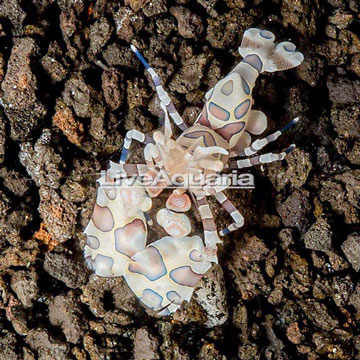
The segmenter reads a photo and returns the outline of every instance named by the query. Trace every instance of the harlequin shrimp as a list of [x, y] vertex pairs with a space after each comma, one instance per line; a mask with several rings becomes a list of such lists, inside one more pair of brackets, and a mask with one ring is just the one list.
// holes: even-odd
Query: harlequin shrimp
[[[109, 277], [123, 276], [129, 286], [142, 303], [162, 316], [175, 312], [184, 301], [190, 301], [195, 284], [217, 259], [217, 244], [221, 242], [219, 235], [223, 236], [241, 227], [245, 219], [223, 192], [229, 185], [217, 183], [195, 186], [183, 179], [190, 175], [194, 177], [217, 174], [224, 170], [239, 169], [281, 160], [293, 149], [293, 145], [283, 152], [257, 155], [260, 150], [296, 124], [297, 117], [281, 129], [261, 139], [251, 142], [251, 135], [260, 135], [267, 129], [267, 117], [262, 111], [252, 109], [252, 92], [257, 78], [261, 72], [273, 72], [293, 68], [301, 64], [304, 58], [293, 43], [285, 41], [276, 44], [274, 34], [268, 31], [252, 28], [245, 31], [239, 52], [243, 59], [233, 70], [205, 94], [205, 104], [194, 125], [188, 127], [175, 108], [169, 96], [162, 86], [159, 77], [139, 52], [133, 44], [131, 48], [151, 76], [165, 116], [164, 131], [155, 131], [152, 137], [134, 129], [127, 132], [118, 164], [112, 161], [106, 175], [100, 178], [95, 208], [90, 221], [84, 232], [87, 236], [87, 244], [84, 251], [87, 264], [98, 276]], [[168, 184], [157, 180], [159, 173], [165, 174], [171, 179], [177, 178], [177, 186], [166, 202], [166, 206], [157, 212], [156, 220], [164, 229], [168, 235], [147, 245], [148, 226], [152, 223], [149, 213], [152, 207], [152, 198], [158, 196]], [[206, 199], [213, 195], [234, 221], [218, 233], [212, 212]], [[186, 213], [191, 207], [191, 196], [194, 200], [203, 224], [204, 239], [198, 236], [190, 236], [191, 224]], [[145, 165], [127, 163], [129, 150], [133, 140], [144, 144]], [[126, 179], [119, 184], [118, 174], [128, 178], [135, 175], [146, 175], [155, 181], [148, 186], [143, 186], [136, 182], [131, 183]], [[181, 131], [181, 135], [174, 140], [170, 118]]]

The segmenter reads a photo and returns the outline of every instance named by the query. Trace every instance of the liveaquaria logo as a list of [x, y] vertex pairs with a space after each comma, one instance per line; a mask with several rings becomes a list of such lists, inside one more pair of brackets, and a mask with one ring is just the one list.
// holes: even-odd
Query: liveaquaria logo
[[101, 177], [100, 181], [102, 186], [111, 188], [118, 187], [139, 187], [164, 188], [175, 189], [180, 187], [188, 189], [220, 188], [235, 189], [254, 189], [255, 185], [254, 176], [249, 173], [242, 173], [240, 174], [235, 170], [227, 174], [174, 174], [170, 177], [163, 169], [154, 174], [150, 172], [129, 176], [125, 173], [121, 171], [111, 171], [103, 170], [101, 173]]

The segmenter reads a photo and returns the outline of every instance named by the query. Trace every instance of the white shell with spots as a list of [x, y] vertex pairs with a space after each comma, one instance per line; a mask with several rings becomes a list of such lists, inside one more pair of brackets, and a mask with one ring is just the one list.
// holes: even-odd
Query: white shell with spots
[[91, 219], [84, 232], [87, 236], [87, 244], [84, 250], [84, 254], [87, 264], [98, 276], [123, 276], [125, 266], [131, 259], [129, 258], [136, 253], [145, 249], [147, 234], [147, 226], [144, 211], [150, 210], [152, 203], [151, 198], [146, 194], [145, 190], [136, 183], [132, 185], [130, 183], [125, 187], [114, 186], [114, 184], [106, 183], [106, 179], [102, 178], [98, 180], [100, 185], [97, 192], [97, 197], [94, 211]]
[[[107, 187], [106, 180], [101, 178], [94, 212], [85, 232], [87, 236], [87, 244], [84, 251], [87, 264], [97, 275], [106, 277], [123, 276], [132, 290], [145, 305], [164, 315], [177, 311], [183, 301], [189, 301], [196, 283], [199, 279], [211, 266], [210, 260], [217, 262], [216, 245], [219, 241], [216, 232], [205, 231], [206, 248], [199, 236], [188, 237], [191, 229], [189, 218], [183, 213], [190, 208], [190, 200], [183, 197], [184, 202], [168, 201], [167, 208], [159, 211], [157, 218], [159, 223], [171, 235], [158, 240], [147, 246], [147, 226], [145, 213], [151, 209], [152, 201], [144, 189], [134, 184], [124, 188]], [[171, 139], [172, 134], [166, 104], [170, 104], [170, 98], [160, 85], [156, 85], [160, 99], [160, 104], [165, 112], [165, 134], [156, 131], [153, 136], [155, 143], [167, 144], [160, 147], [151, 147], [149, 143], [145, 149], [153, 149], [155, 162], [161, 163], [169, 176], [192, 173], [196, 170], [209, 173], [220, 171], [227, 161], [228, 150], [241, 151], [251, 144], [251, 134], [258, 135], [265, 131], [267, 124], [266, 116], [260, 111], [252, 110], [252, 91], [256, 79], [261, 72], [283, 70], [295, 67], [303, 61], [303, 55], [296, 50], [296, 46], [289, 42], [274, 43], [275, 36], [269, 31], [252, 28], [246, 31], [238, 53], [244, 58], [228, 75], [207, 92], [205, 106], [195, 125], [184, 131], [176, 141]], [[223, 184], [216, 184], [199, 190], [188, 188], [193, 195], [198, 196], [211, 195], [228, 187]], [[107, 180], [114, 183], [115, 173], [122, 170], [122, 164], [111, 163]], [[195, 144], [197, 149], [216, 148], [214, 154], [206, 154], [190, 155], [190, 149], [196, 151]], [[181, 120], [179, 114], [171, 112], [173, 119]], [[149, 68], [149, 72], [154, 79], [154, 69]], [[135, 140], [145, 141], [144, 134]], [[151, 193], [155, 197], [160, 191]]]
[[[211, 263], [206, 261], [202, 261], [201, 257], [205, 255], [203, 242], [199, 236], [175, 238], [169, 236], [161, 239], [148, 246], [142, 253], [137, 254], [132, 258], [137, 262], [131, 263], [126, 267], [124, 276], [129, 286], [139, 299], [147, 306], [157, 311], [162, 315], [166, 315], [175, 312], [180, 306], [183, 301], [190, 301], [195, 285], [202, 275], [211, 267]], [[200, 254], [200, 258], [192, 255], [196, 255]]]
[[99, 185], [95, 209], [92, 217], [84, 232], [87, 236], [87, 244], [84, 250], [84, 254], [87, 264], [98, 276], [107, 277], [123, 276], [132, 290], [144, 305], [155, 310], [161, 315], [167, 315], [177, 310], [184, 301], [190, 301], [196, 283], [205, 272], [211, 267], [211, 263], [205, 260], [205, 248], [203, 242], [199, 236], [185, 236], [177, 238], [168, 236], [154, 242], [146, 248], [147, 232], [147, 226], [144, 211], [150, 210], [151, 204], [151, 199], [146, 193], [145, 189], [136, 184], [123, 188], [110, 185], [103, 179], [98, 179]]

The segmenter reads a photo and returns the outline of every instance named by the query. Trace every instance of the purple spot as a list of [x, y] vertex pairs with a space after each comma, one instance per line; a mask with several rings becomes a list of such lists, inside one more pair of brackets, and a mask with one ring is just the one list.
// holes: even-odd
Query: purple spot
[[146, 237], [146, 231], [145, 224], [139, 219], [135, 219], [130, 223], [121, 228], [117, 228], [114, 233], [115, 237], [115, 247], [118, 252], [130, 257], [137, 253], [142, 251], [145, 249]]
[[262, 69], [263, 65], [263, 64], [259, 56], [255, 54], [251, 54], [253, 55], [249, 55], [244, 58], [243, 61], [244, 62], [248, 64], [258, 71], [260, 73]]
[[168, 300], [177, 305], [181, 305], [182, 301], [182, 299], [180, 295], [175, 291], [171, 291], [167, 292], [166, 296]]
[[209, 111], [213, 116], [222, 121], [225, 121], [229, 120], [230, 116], [230, 113], [226, 110], [212, 102], [211, 102], [209, 106]]
[[273, 35], [272, 33], [266, 30], [262, 30], [260, 33], [261, 36], [266, 39], [272, 39]]
[[234, 135], [239, 133], [243, 130], [245, 126], [245, 122], [244, 121], [240, 121], [235, 123], [229, 124], [220, 129], [217, 129], [216, 132], [220, 135], [226, 140], [229, 141]]
[[112, 258], [102, 255], [98, 254], [93, 262], [93, 267], [95, 271], [96, 275], [103, 277], [108, 277], [112, 276], [112, 274], [111, 270], [114, 263], [114, 261]]
[[203, 137], [204, 145], [205, 143], [206, 147], [217, 145], [215, 139], [211, 133], [204, 130], [205, 131], [196, 131], [190, 132], [185, 134], [184, 137], [193, 139], [197, 139], [198, 138]]
[[251, 103], [252, 102], [248, 99], [247, 99], [236, 107], [234, 113], [236, 119], [240, 119], [244, 117], [247, 113], [250, 107]]
[[136, 253], [131, 259], [135, 261], [134, 263], [130, 263], [128, 268], [130, 272], [141, 274], [147, 278], [151, 281], [155, 281], [167, 274], [167, 270], [160, 253], [155, 247], [151, 246], [141, 252]]
[[249, 95], [250, 93], [250, 88], [246, 80], [242, 77], [241, 76], [242, 83], [242, 87], [245, 93], [245, 94]]
[[172, 280], [178, 284], [181, 285], [190, 287], [194, 287], [195, 285], [202, 276], [193, 272], [190, 266], [182, 266], [171, 271], [169, 275]]
[[223, 85], [221, 89], [221, 93], [227, 96], [231, 95], [231, 94], [233, 91], [233, 80], [230, 80], [228, 81]]
[[294, 44], [290, 43], [286, 45], [284, 45], [284, 49], [288, 52], [293, 53], [291, 52], [295, 52], [296, 48]]
[[87, 240], [86, 244], [91, 248], [95, 250], [96, 250], [100, 247], [100, 243], [98, 239], [97, 238], [97, 237], [91, 235], [87, 235]]
[[140, 299], [145, 305], [151, 308], [158, 308], [161, 306], [163, 299], [163, 297], [156, 292], [150, 289], [146, 289], [143, 291], [143, 295]]
[[114, 224], [114, 222], [112, 214], [108, 207], [105, 206], [103, 207], [96, 204], [92, 215], [92, 220], [96, 228], [97, 228], [101, 231], [105, 232], [109, 231], [113, 228]]

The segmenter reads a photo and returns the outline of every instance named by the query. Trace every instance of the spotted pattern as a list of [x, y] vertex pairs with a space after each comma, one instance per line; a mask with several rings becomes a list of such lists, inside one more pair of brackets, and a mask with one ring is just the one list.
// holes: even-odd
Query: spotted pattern
[[195, 139], [202, 137], [203, 137], [203, 141], [206, 147], [215, 146], [216, 144], [215, 138], [214, 137], [211, 133], [204, 131], [193, 131], [195, 132], [190, 132], [185, 134], [184, 137], [188, 138]]
[[155, 247], [151, 246], [145, 250], [139, 253], [137, 253], [131, 258], [136, 262], [130, 263], [128, 268], [130, 272], [137, 273], [143, 275], [150, 280], [154, 281], [160, 278], [166, 274], [167, 270], [161, 255]]
[[96, 250], [100, 247], [100, 243], [97, 237], [91, 235], [87, 235], [87, 240], [86, 244], [91, 248], [95, 250]]
[[251, 103], [250, 99], [247, 99], [236, 107], [234, 111], [235, 118], [239, 120], [240, 119], [244, 117], [248, 112], [251, 105]]
[[231, 95], [233, 91], [233, 80], [230, 80], [228, 81], [223, 85], [221, 89], [221, 93], [227, 96]]
[[222, 121], [225, 121], [229, 120], [230, 117], [230, 113], [226, 110], [218, 105], [212, 102], [211, 102], [209, 106], [209, 111], [213, 116]]
[[114, 221], [113, 216], [111, 212], [108, 207], [104, 206], [104, 207], [100, 206], [96, 203], [95, 206], [92, 216], [92, 220], [95, 226], [101, 231], [106, 232], [111, 231], [114, 225]]
[[96, 269], [96, 275], [104, 277], [108, 277], [113, 275], [112, 274], [111, 270], [114, 263], [114, 260], [110, 257], [99, 254], [98, 254], [92, 264], [93, 268]]
[[242, 87], [246, 95], [250, 95], [250, 93], [251, 91], [249, 86], [247, 82], [244, 78], [245, 77], [241, 77], [242, 85]]
[[171, 279], [175, 282], [180, 285], [192, 287], [194, 287], [196, 283], [200, 280], [201, 277], [202, 276], [193, 272], [190, 266], [183, 266], [172, 270], [169, 275]]
[[263, 64], [259, 56], [255, 54], [250, 54], [252, 55], [247, 55], [243, 60], [243, 61], [251, 66], [260, 73], [263, 67]]
[[[86, 232], [87, 236], [87, 245], [84, 250], [85, 262], [100, 276], [123, 276], [135, 295], [147, 306], [155, 310], [162, 316], [175, 312], [183, 301], [190, 301], [196, 283], [216, 259], [216, 238], [207, 237], [208, 233], [216, 232], [216, 223], [207, 211], [201, 212], [205, 236], [205, 247], [201, 237], [179, 237], [169, 236], [155, 241], [146, 247], [147, 223], [148, 218], [144, 212], [149, 211], [151, 207], [151, 199], [133, 188], [126, 190], [113, 190], [104, 186], [98, 193], [97, 204]], [[243, 144], [251, 137], [246, 131], [256, 133], [260, 131], [260, 117], [255, 118], [255, 126], [251, 126], [250, 110], [252, 105], [251, 94], [256, 76], [263, 70], [270, 71], [291, 67], [302, 61], [302, 54], [295, 52], [295, 46], [285, 41], [277, 45], [273, 44], [273, 34], [264, 30], [250, 29], [245, 32], [244, 40], [239, 49], [240, 54], [244, 59], [242, 64], [238, 68], [240, 78], [225, 78], [216, 89], [212, 88], [206, 95], [207, 102], [195, 126], [181, 134], [178, 144], [188, 149], [197, 146], [218, 146], [231, 150], [243, 132]], [[165, 105], [168, 100], [166, 91], [157, 89], [164, 112], [165, 107], [183, 132], [186, 127], [183, 122], [179, 125], [176, 121], [181, 119], [173, 104]], [[170, 197], [166, 206], [180, 212], [186, 211], [190, 204], [189, 198], [184, 195]], [[279, 158], [281, 154], [267, 154], [238, 161], [247, 166], [267, 162], [275, 155]], [[238, 219], [237, 210], [228, 200], [222, 200], [223, 207], [230, 213], [234, 220]], [[152, 76], [156, 87], [160, 87], [160, 78], [153, 71], [142, 57], [138, 56]], [[154, 143], [150, 136], [142, 134], [140, 140], [144, 144]], [[126, 161], [128, 148], [125, 144], [120, 161]], [[139, 174], [138, 168], [134, 164], [127, 169]], [[215, 193], [214, 187], [203, 191], [206, 195]], [[170, 226], [178, 227], [180, 222], [176, 218]], [[205, 204], [201, 200], [195, 200], [198, 205], [206, 206], [207, 202], [205, 197]], [[154, 161], [162, 160], [158, 154]], [[129, 143], [131, 139], [127, 137], [125, 142]], [[120, 170], [115, 163], [114, 169]], [[170, 217], [166, 216], [166, 223]], [[252, 151], [258, 150], [255, 146]]]

